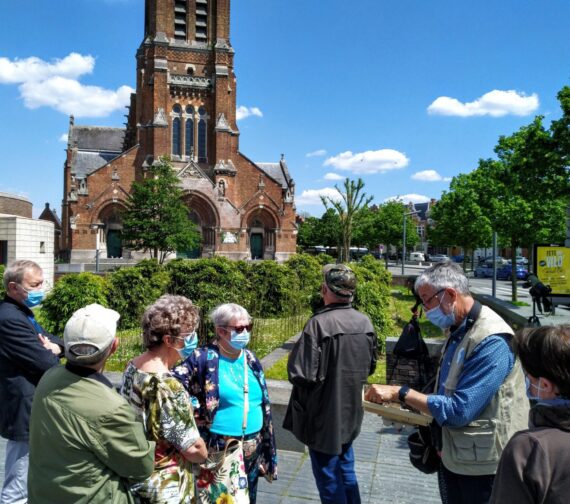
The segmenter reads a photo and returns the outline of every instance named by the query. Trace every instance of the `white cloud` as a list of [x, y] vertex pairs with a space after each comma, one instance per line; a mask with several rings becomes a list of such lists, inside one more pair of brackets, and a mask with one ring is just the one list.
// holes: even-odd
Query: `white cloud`
[[251, 116], [263, 117], [262, 111], [257, 107], [247, 107], [242, 105], [242, 106], [237, 107], [236, 112], [236, 120], [241, 120]]
[[339, 154], [335, 156], [330, 157], [324, 162], [324, 166], [331, 166], [340, 170], [346, 170], [356, 174], [368, 174], [381, 173], [406, 167], [409, 163], [409, 159], [402, 153], [398, 151], [390, 149], [382, 149], [374, 151], [367, 151], [360, 153], [355, 153], [348, 151]]
[[300, 196], [296, 196], [295, 201], [297, 205], [322, 205], [321, 196], [329, 197], [337, 201], [341, 199], [339, 192], [334, 188], [327, 187], [320, 189], [314, 189], [304, 190]]
[[326, 155], [327, 153], [328, 152], [324, 149], [320, 149], [315, 151], [314, 151], [306, 154], [306, 157], [321, 157]]
[[324, 179], [327, 180], [335, 180], [333, 181], [343, 180], [345, 177], [335, 173], [329, 172], [324, 175]]
[[68, 135], [66, 132], [59, 137], [59, 141], [65, 143], [69, 142], [68, 141]]
[[51, 63], [46, 62], [36, 57], [32, 57], [24, 59], [16, 59], [11, 61], [7, 58], [0, 58], [0, 83], [7, 84], [15, 84], [29, 82], [36, 82], [45, 80], [55, 76], [76, 79], [82, 75], [92, 73], [95, 63], [95, 59], [90, 55], [84, 56], [77, 53], [71, 53], [63, 59], [56, 59]]
[[412, 193], [403, 195], [389, 197], [384, 200], [385, 202], [390, 201], [401, 201], [404, 203], [410, 203], [408, 202], [417, 203], [422, 203], [430, 201], [430, 198], [424, 195], [421, 195]]
[[97, 86], [89, 86], [81, 84], [78, 79], [83, 75], [92, 73], [95, 65], [95, 60], [91, 55], [84, 56], [77, 53], [71, 53], [63, 59], [56, 59], [51, 62], [47, 62], [35, 57], [11, 60], [4, 58], [0, 58], [0, 83], [7, 84], [19, 84], [19, 90], [25, 106], [30, 109], [35, 109], [41, 107], [49, 107], [68, 115], [72, 114], [78, 117], [103, 117], [123, 108], [129, 104], [131, 94], [135, 90], [128, 86], [122, 86], [115, 90], [110, 90]]
[[457, 116], [461, 117], [482, 116], [488, 115], [494, 117], [499, 117], [509, 115], [526, 116], [536, 111], [539, 106], [539, 99], [536, 93], [528, 96], [524, 93], [513, 90], [501, 91], [503, 90], [494, 90], [489, 92], [472, 102], [463, 103], [454, 98], [443, 96], [436, 99], [428, 108], [428, 113], [435, 115]]
[[437, 171], [433, 170], [426, 170], [414, 173], [411, 177], [414, 180], [429, 182], [445, 181], [449, 181], [452, 179], [448, 177], [442, 177]]

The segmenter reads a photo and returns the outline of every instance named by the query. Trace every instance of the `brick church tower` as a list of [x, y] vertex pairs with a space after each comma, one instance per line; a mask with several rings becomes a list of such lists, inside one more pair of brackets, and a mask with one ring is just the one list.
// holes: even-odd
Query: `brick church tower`
[[234, 72], [234, 52], [230, 43], [230, 0], [146, 0], [144, 39], [137, 52], [136, 94], [132, 94], [126, 128], [112, 128], [76, 125], [74, 119], [70, 118], [67, 153], [64, 169], [64, 196], [62, 212], [63, 249], [71, 262], [93, 262], [97, 251], [101, 257], [140, 257], [124, 248], [121, 240], [122, 214], [132, 182], [145, 177], [149, 166], [161, 156], [170, 156], [184, 192], [189, 218], [197, 225], [202, 237], [200, 249], [176, 252], [179, 257], [205, 257], [221, 255], [236, 259], [272, 259], [283, 261], [296, 251], [294, 184], [283, 157], [276, 163], [255, 163], [239, 152], [239, 132], [236, 121], [236, 80]]

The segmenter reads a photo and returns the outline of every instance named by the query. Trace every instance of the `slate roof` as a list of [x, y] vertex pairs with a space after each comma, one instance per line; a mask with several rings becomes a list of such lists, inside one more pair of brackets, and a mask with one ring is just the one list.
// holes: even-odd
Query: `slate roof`
[[92, 126], [72, 126], [71, 133], [69, 141], [72, 146], [76, 146], [80, 150], [101, 151], [114, 152], [122, 152], [123, 148], [123, 143], [125, 132], [125, 128], [119, 128]]
[[70, 131], [69, 146], [78, 148], [73, 155], [71, 171], [79, 178], [83, 178], [103, 166], [123, 152], [123, 141], [125, 134], [125, 129], [121, 128], [102, 127], [92, 126], [72, 126]]
[[277, 163], [262, 163], [256, 162], [255, 164], [270, 177], [279, 183], [283, 189], [288, 189], [291, 185], [291, 178], [289, 174], [287, 166], [284, 160]]

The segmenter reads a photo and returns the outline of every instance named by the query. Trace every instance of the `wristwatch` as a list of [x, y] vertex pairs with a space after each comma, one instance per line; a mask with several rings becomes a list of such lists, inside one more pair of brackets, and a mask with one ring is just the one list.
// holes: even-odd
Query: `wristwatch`
[[410, 388], [407, 384], [402, 386], [401, 387], [398, 393], [398, 397], [399, 401], [403, 404], [405, 404], [406, 397], [408, 394], [410, 390]]

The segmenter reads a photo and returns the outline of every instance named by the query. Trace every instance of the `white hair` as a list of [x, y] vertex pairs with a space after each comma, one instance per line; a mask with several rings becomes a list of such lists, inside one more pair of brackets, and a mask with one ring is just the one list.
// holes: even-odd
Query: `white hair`
[[448, 288], [452, 288], [462, 295], [466, 296], [470, 295], [468, 279], [459, 265], [450, 261], [436, 264], [424, 270], [418, 277], [415, 282], [415, 291], [417, 292], [418, 288], [427, 285], [437, 290]]
[[231, 321], [235, 319], [246, 318], [249, 324], [252, 319], [247, 310], [240, 305], [233, 303], [228, 303], [217, 306], [210, 314], [210, 318], [215, 327], [225, 327], [229, 325]]

